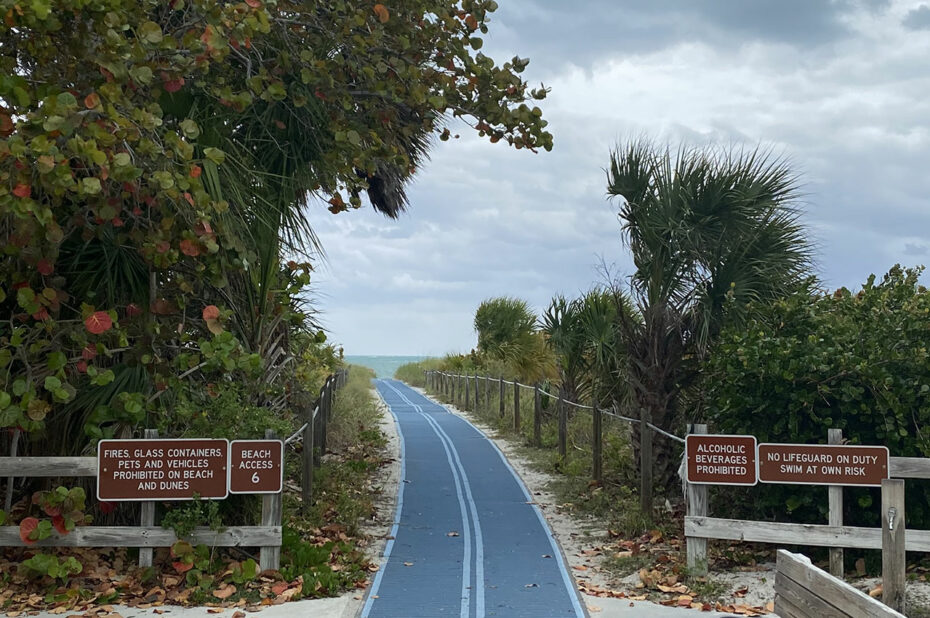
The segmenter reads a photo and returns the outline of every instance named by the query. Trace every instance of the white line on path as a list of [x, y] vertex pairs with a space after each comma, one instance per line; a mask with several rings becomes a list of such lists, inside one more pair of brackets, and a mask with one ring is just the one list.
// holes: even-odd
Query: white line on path
[[[413, 403], [400, 391], [388, 382], [384, 383], [416, 410], [426, 420], [442, 443], [450, 462], [451, 467], [453, 456], [463, 481], [465, 491], [471, 513], [475, 531], [476, 543], [476, 618], [484, 618], [485, 614], [484, 550], [484, 546], [479, 517], [467, 474], [461, 461], [453, 441], [437, 422], [418, 405]], [[463, 586], [468, 586], [470, 582], [470, 577], [465, 577]], [[469, 544], [468, 538], [465, 545]]]

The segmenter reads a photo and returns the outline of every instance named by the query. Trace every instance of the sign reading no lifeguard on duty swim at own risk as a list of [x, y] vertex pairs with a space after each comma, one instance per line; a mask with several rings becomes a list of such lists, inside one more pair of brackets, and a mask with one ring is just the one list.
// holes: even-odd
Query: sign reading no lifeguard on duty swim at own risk
[[889, 450], [883, 446], [785, 444], [778, 443], [763, 443], [758, 445], [759, 459], [759, 481], [765, 483], [861, 486], [880, 486], [883, 479], [889, 478]]
[[686, 475], [688, 483], [699, 484], [740, 485], [755, 485], [758, 481], [758, 473], [756, 451], [756, 437], [746, 435], [689, 434], [686, 438]]

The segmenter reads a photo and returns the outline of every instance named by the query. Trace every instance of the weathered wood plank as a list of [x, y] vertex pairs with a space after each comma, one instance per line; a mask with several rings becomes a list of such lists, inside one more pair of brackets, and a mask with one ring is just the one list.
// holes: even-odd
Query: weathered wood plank
[[902, 613], [906, 613], [905, 603], [906, 569], [905, 544], [906, 540], [905, 517], [905, 481], [900, 479], [886, 479], [882, 481], [881, 498], [882, 560], [882, 603]]
[[[262, 504], [261, 523], [263, 527], [280, 527], [282, 516], [282, 497], [280, 492], [275, 494], [266, 494], [262, 496]], [[281, 541], [261, 546], [260, 553], [260, 570], [276, 570], [280, 568], [280, 559]], [[277, 439], [276, 431], [268, 428], [265, 433], [265, 439]]]
[[816, 593], [805, 586], [793, 580], [784, 573], [776, 571], [775, 579], [776, 603], [775, 612], [783, 618], [791, 618], [791, 614], [787, 614], [779, 610], [786, 600], [794, 607], [798, 608], [801, 612], [798, 616], [825, 618], [851, 618], [850, 614], [832, 605], [823, 599]]
[[534, 387], [534, 407], [533, 430], [533, 444], [538, 447], [542, 445], [541, 432], [542, 417], [541, 398], [541, 392], [538, 382]]
[[[881, 549], [881, 529], [849, 526], [837, 527], [825, 525], [749, 521], [707, 517], [685, 516], [685, 535], [689, 537], [781, 544], [786, 545], [813, 545], [818, 546], [869, 549]], [[906, 539], [906, 551], [930, 552], [930, 530], [909, 530]]]
[[[47, 539], [36, 543], [31, 547], [121, 547], [169, 547], [178, 540], [173, 530], [157, 527], [119, 526], [85, 526], [76, 528], [64, 537], [55, 533]], [[243, 526], [226, 528], [223, 532], [217, 532], [205, 527], [196, 528], [192, 536], [185, 539], [195, 544], [224, 547], [235, 546], [258, 546], [281, 545], [281, 527]], [[26, 547], [19, 537], [19, 526], [2, 526], [0, 530], [0, 546]]]
[[892, 478], [898, 478], [905, 479], [909, 478], [918, 479], [926, 479], [930, 478], [930, 458], [910, 457], [889, 457], [889, 476]]
[[902, 614], [884, 605], [880, 602], [857, 590], [842, 580], [835, 578], [813, 565], [807, 557], [799, 554], [794, 554], [785, 550], [779, 550], [777, 554], [777, 563], [776, 570], [814, 593], [826, 602], [845, 611], [852, 616], [867, 616], [871, 618], [904, 618]]
[[0, 476], [31, 477], [97, 477], [97, 457], [92, 457], [0, 457]]
[[[141, 502], [140, 509], [140, 518], [139, 523], [141, 527], [152, 527], [155, 523], [155, 501]], [[138, 562], [139, 566], [144, 568], [152, 566], [153, 562], [153, 550], [150, 548], [140, 548], [139, 553]], [[144, 429], [144, 439], [158, 439], [158, 429]]]
[[[706, 575], [708, 571], [707, 548], [707, 539], [691, 536], [686, 532], [686, 551], [687, 565], [691, 573], [700, 576]], [[687, 514], [694, 517], [706, 517], [708, 510], [708, 490], [706, 485], [688, 483], [687, 488]], [[707, 434], [707, 424], [695, 424], [692, 429], [692, 433], [699, 434]]]
[[514, 379], [513, 399], [514, 397], [513, 404], [514, 411], [513, 418], [513, 426], [515, 431], [520, 432], [521, 430], [521, 423], [520, 396], [520, 388], [519, 383]]
[[[843, 526], [843, 486], [830, 486], [828, 489], [828, 524], [832, 526]], [[842, 578], [844, 574], [844, 550], [841, 548], [831, 548], [829, 552], [830, 572], [833, 576]], [[828, 430], [828, 443], [832, 445], [842, 445], [842, 430], [832, 428]]]

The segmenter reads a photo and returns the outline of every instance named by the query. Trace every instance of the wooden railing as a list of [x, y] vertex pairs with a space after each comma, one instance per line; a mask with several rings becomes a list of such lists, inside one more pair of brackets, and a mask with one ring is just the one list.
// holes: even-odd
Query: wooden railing
[[[79, 526], [64, 536], [54, 531], [49, 538], [31, 544], [37, 547], [61, 546], [82, 547], [140, 547], [139, 566], [152, 566], [152, 548], [170, 546], [178, 540], [173, 530], [154, 525], [154, 502], [142, 502], [139, 526]], [[185, 539], [193, 543], [217, 547], [251, 546], [260, 548], [260, 565], [262, 569], [278, 569], [280, 560], [282, 503], [280, 493], [262, 495], [261, 524], [256, 526], [234, 526], [216, 530], [199, 526]], [[348, 370], [342, 370], [328, 377], [316, 401], [305, 414], [306, 421], [297, 432], [285, 440], [285, 444], [296, 444], [303, 440], [302, 463], [302, 497], [305, 505], [311, 505], [313, 469], [320, 466], [320, 456], [326, 449], [327, 432], [336, 390], [346, 383]], [[15, 478], [76, 478], [97, 476], [97, 456], [79, 457], [0, 457], [0, 478], [6, 477], [9, 484]], [[17, 526], [0, 526], [0, 546], [25, 546]], [[148, 429], [144, 434], [144, 438], [158, 438], [157, 431]], [[265, 439], [279, 438], [272, 430], [266, 430]]]
[[834, 577], [813, 565], [806, 556], [779, 550], [777, 556], [775, 584], [775, 613], [782, 618], [800, 618], [841, 616], [879, 618], [904, 618], [904, 614], [894, 610], [863, 593], [838, 578]]

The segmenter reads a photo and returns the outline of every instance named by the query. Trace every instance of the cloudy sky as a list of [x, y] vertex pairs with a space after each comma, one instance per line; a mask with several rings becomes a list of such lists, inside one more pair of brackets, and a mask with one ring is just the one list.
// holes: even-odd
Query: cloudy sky
[[542, 105], [555, 140], [554, 152], [536, 155], [469, 137], [438, 144], [410, 190], [411, 211], [395, 222], [366, 209], [332, 216], [320, 207], [311, 216], [329, 257], [315, 281], [323, 323], [348, 354], [441, 354], [467, 351], [475, 345], [472, 317], [482, 299], [500, 295], [519, 296], [541, 311], [554, 293], [575, 294], [602, 280], [601, 262], [624, 274], [630, 270], [614, 205], [605, 198], [605, 170], [611, 149], [622, 139], [644, 135], [672, 143], [762, 144], [788, 157], [804, 180], [806, 221], [817, 246], [818, 271], [828, 286], [858, 286], [871, 272], [882, 273], [894, 264], [923, 265], [930, 253], [930, 2], [865, 0], [499, 0], [483, 50], [502, 63], [516, 54], [531, 57], [526, 79], [552, 88]]

